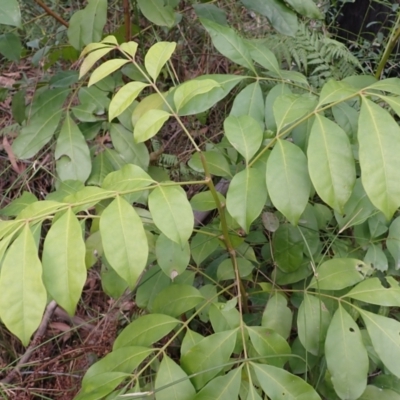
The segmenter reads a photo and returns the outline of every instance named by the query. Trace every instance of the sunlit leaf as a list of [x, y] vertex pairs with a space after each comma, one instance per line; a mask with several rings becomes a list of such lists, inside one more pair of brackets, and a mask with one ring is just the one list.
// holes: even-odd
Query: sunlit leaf
[[136, 143], [140, 143], [145, 141], [151, 138], [159, 132], [163, 125], [169, 118], [172, 115], [165, 111], [156, 109], [147, 111], [144, 115], [142, 115], [136, 123], [134, 128], [134, 132], [133, 136]]
[[129, 60], [117, 59], [113, 59], [105, 62], [95, 69], [91, 75], [88, 83], [88, 87], [89, 87], [100, 81], [123, 66], [124, 65], [129, 62]]
[[176, 42], [158, 42], [151, 47], [146, 54], [144, 61], [146, 69], [151, 78], [152, 78], [155, 82], [161, 70], [170, 58], [176, 47]]

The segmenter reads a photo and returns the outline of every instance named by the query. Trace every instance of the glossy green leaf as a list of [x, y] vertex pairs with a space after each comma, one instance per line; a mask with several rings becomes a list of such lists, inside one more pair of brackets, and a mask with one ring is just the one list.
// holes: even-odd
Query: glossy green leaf
[[282, 2], [278, 0], [270, 0], [266, 1], [262, 0], [241, 0], [242, 4], [247, 8], [257, 12], [266, 17], [267, 17], [273, 28], [277, 30], [281, 34], [294, 37], [298, 29], [298, 23], [296, 14], [290, 9]]
[[331, 320], [331, 316], [329, 311], [323, 302], [318, 298], [305, 292], [304, 299], [299, 308], [297, 319], [298, 335], [301, 342], [305, 349], [310, 353], [317, 356], [321, 354], [327, 330]]
[[195, 235], [191, 241], [190, 245], [192, 258], [198, 266], [219, 247], [219, 242], [218, 237], [214, 236], [213, 232], [208, 229], [204, 227]]
[[261, 325], [263, 327], [271, 329], [275, 331], [285, 339], [289, 337], [292, 326], [292, 312], [288, 307], [286, 298], [282, 294], [278, 293], [272, 296], [269, 300], [263, 313]]
[[202, 388], [224, 368], [224, 364], [228, 362], [231, 355], [234, 349], [237, 333], [237, 329], [213, 334], [205, 338], [190, 348], [181, 358], [181, 365], [182, 367], [188, 375], [197, 374], [191, 378], [191, 380], [197, 390]]
[[150, 193], [148, 201], [150, 210], [155, 224], [168, 238], [182, 246], [184, 246], [192, 234], [194, 223], [193, 211], [187, 198], [186, 194], [183, 189], [177, 186], [159, 186]]
[[263, 139], [263, 132], [256, 120], [250, 116], [244, 115], [238, 117], [230, 115], [224, 122], [224, 127], [225, 135], [234, 148], [245, 158], [246, 162], [249, 162], [259, 149]]
[[78, 301], [79, 301], [87, 276], [85, 261], [85, 255], [86, 249], [82, 234], [82, 229], [80, 223], [70, 208], [58, 219], [53, 223], [44, 241], [42, 258], [43, 268], [43, 280], [48, 292], [55, 301], [71, 315], [74, 315]]
[[113, 59], [105, 62], [95, 69], [91, 75], [88, 83], [88, 87], [92, 86], [120, 68], [124, 65], [129, 62], [129, 60], [119, 59]]
[[225, 375], [217, 377], [210, 381], [192, 400], [230, 400], [237, 399], [239, 394], [239, 390], [241, 385], [241, 373], [242, 367], [240, 367], [232, 370]]
[[310, 193], [311, 185], [307, 165], [307, 160], [304, 154], [299, 147], [285, 140], [278, 139], [267, 161], [267, 186], [269, 195], [273, 204], [293, 225], [297, 224], [307, 204]]
[[113, 350], [129, 346], [141, 346], [148, 347], [157, 342], [167, 335], [176, 327], [180, 324], [180, 321], [167, 315], [161, 314], [149, 314], [147, 315], [143, 315], [136, 319], [123, 329], [116, 339], [113, 345]]
[[[224, 177], [231, 177], [232, 175], [229, 164], [225, 156], [221, 153], [217, 151], [206, 151], [202, 153], [206, 161], [208, 166], [209, 172], [213, 175]], [[199, 153], [195, 153], [191, 158], [188, 163], [190, 167], [199, 172], [204, 172], [203, 166], [201, 160]]]
[[364, 188], [372, 203], [389, 219], [400, 205], [400, 187], [398, 184], [398, 172], [400, 169], [400, 160], [398, 156], [400, 149], [400, 128], [387, 111], [366, 98], [363, 98], [359, 120], [359, 129], [358, 133], [360, 166], [362, 174], [361, 177]]
[[155, 396], [156, 400], [192, 400], [195, 394], [195, 390], [186, 373], [170, 358], [166, 355], [164, 355], [159, 367], [155, 381], [155, 387], [156, 391]]
[[0, 0], [0, 24], [13, 26], [17, 27], [21, 27], [21, 14], [18, 2], [17, 0]]
[[54, 155], [56, 162], [56, 168], [58, 175], [62, 181], [69, 180], [77, 180], [85, 182], [89, 176], [92, 168], [90, 156], [89, 148], [79, 128], [75, 123], [69, 114], [67, 114], [58, 137]]
[[150, 47], [145, 57], [144, 61], [146, 69], [148, 73], [153, 80], [155, 82], [161, 70], [171, 57], [173, 52], [175, 51], [176, 46], [176, 42], [158, 42]]
[[198, 290], [194, 286], [179, 284], [173, 284], [162, 290], [153, 301], [152, 312], [168, 315], [172, 317], [177, 317], [192, 309], [205, 299]]
[[283, 94], [276, 99], [273, 105], [273, 112], [274, 114], [278, 132], [282, 130], [283, 128], [296, 121], [308, 114], [309, 114], [314, 110], [317, 103], [315, 97], [307, 94], [306, 95], [288, 94]]
[[389, 389], [382, 389], [372, 385], [368, 385], [365, 390], [361, 397], [358, 398], [358, 400], [377, 400], [375, 399], [384, 400], [398, 400], [400, 399], [400, 395], [394, 391]]
[[232, 180], [227, 193], [226, 204], [227, 209], [230, 214], [246, 232], [249, 232], [252, 223], [260, 214], [267, 200], [267, 193], [265, 185], [265, 180], [262, 172], [256, 168], [246, 168], [246, 169], [236, 174]]
[[131, 131], [130, 131], [120, 124], [110, 124], [110, 133], [112, 141], [114, 147], [118, 152], [121, 156], [125, 163], [129, 163], [134, 164], [139, 166], [143, 169], [147, 169], [149, 164], [150, 158], [149, 153], [144, 143], [135, 143]]
[[343, 101], [347, 99], [350, 99], [356, 95], [358, 91], [357, 88], [352, 87], [349, 83], [342, 81], [337, 81], [331, 78], [322, 88], [318, 105], [319, 107], [330, 103], [336, 102]]
[[173, 280], [176, 276], [182, 274], [185, 270], [189, 263], [190, 259], [190, 249], [188, 241], [182, 246], [171, 240], [162, 233], [158, 238], [156, 244], [156, 253], [158, 264], [165, 274]]
[[61, 118], [63, 103], [71, 90], [64, 88], [57, 88], [59, 89], [48, 90], [35, 95], [31, 109], [30, 119], [27, 124], [13, 142], [12, 149], [15, 155], [20, 159], [28, 159], [35, 155], [44, 145], [48, 143], [54, 134]]
[[139, 277], [145, 268], [148, 256], [148, 243], [141, 219], [131, 205], [127, 203], [124, 199], [118, 196], [102, 213], [100, 219], [100, 229], [104, 252], [112, 268], [128, 283], [131, 288], [135, 286]]
[[130, 82], [123, 86], [116, 94], [112, 99], [109, 106], [109, 120], [112, 121], [116, 117], [123, 113], [131, 104], [145, 87], [149, 85], [142, 82]]
[[140, 143], [145, 141], [151, 138], [159, 132], [163, 125], [169, 118], [172, 115], [165, 111], [156, 109], [154, 109], [146, 112], [136, 123], [134, 129], [134, 137], [135, 143]]
[[249, 51], [246, 46], [244, 40], [237, 35], [231, 28], [220, 25], [207, 19], [200, 18], [200, 21], [210, 35], [214, 45], [220, 53], [232, 61], [254, 72], [255, 70]]
[[302, 379], [280, 368], [274, 366], [257, 364], [252, 362], [251, 366], [256, 375], [263, 390], [271, 400], [321, 400], [320, 396], [317, 393], [312, 386], [307, 383]]
[[116, 47], [102, 43], [90, 43], [82, 52], [81, 57], [85, 55], [89, 50], [90, 52], [85, 58], [80, 68], [79, 75], [79, 80], [92, 68], [94, 64]]
[[340, 290], [358, 283], [362, 281], [368, 275], [372, 272], [372, 268], [363, 262], [363, 261], [351, 258], [333, 258], [323, 263], [317, 268], [316, 275], [312, 280], [309, 286], [311, 288], [318, 288], [322, 290]]
[[361, 315], [370, 336], [374, 349], [385, 366], [390, 372], [398, 378], [400, 378], [400, 365], [398, 361], [400, 356], [400, 322], [396, 321], [396, 320], [372, 313], [364, 310], [358, 309]]
[[365, 389], [367, 384], [369, 362], [368, 357], [359, 328], [355, 321], [340, 304], [333, 317], [327, 333], [325, 345], [325, 352], [327, 364], [335, 391], [341, 399], [352, 400], [358, 399]]
[[288, 360], [287, 356], [291, 354], [291, 348], [283, 337], [273, 330], [257, 326], [247, 326], [246, 329], [249, 335], [252, 344], [259, 355], [265, 357], [264, 359], [257, 361], [282, 368]]
[[262, 130], [264, 129], [264, 95], [258, 82], [256, 82], [246, 86], [245, 88], [239, 92], [234, 99], [230, 113], [230, 116], [235, 117], [241, 117], [243, 116], [250, 117], [256, 121], [259, 125]]
[[303, 238], [298, 229], [290, 224], [283, 224], [276, 230], [273, 236], [272, 243], [274, 258], [275, 261], [280, 270], [287, 273], [293, 272], [300, 268], [303, 260]]
[[80, 50], [85, 45], [91, 43], [100, 41], [103, 33], [103, 29], [107, 20], [107, 0], [89, 0], [87, 6], [83, 9], [75, 12], [72, 16], [69, 22], [69, 26], [67, 32], [69, 43], [76, 49]]
[[42, 319], [47, 300], [47, 295], [46, 290], [42, 281], [42, 266], [38, 256], [38, 251], [30, 228], [27, 223], [23, 230], [11, 245], [4, 258], [1, 269], [0, 282], [0, 317], [7, 328], [20, 339], [23, 345], [27, 346], [33, 333], [38, 327]]
[[343, 297], [348, 297], [373, 304], [390, 307], [400, 307], [400, 288], [398, 282], [393, 277], [387, 276], [383, 282], [387, 284], [384, 287], [382, 281], [378, 278], [370, 278], [361, 282]]
[[163, 0], [138, 0], [138, 5], [140, 10], [147, 19], [153, 23], [160, 26], [166, 26], [170, 28], [175, 24], [175, 17], [174, 12], [171, 6], [165, 4]]
[[311, 180], [318, 194], [324, 202], [341, 213], [343, 213], [344, 206], [350, 197], [356, 180], [355, 164], [349, 139], [345, 132], [337, 125], [328, 119], [318, 114], [317, 114], [311, 131], [307, 150], [308, 162], [308, 168]]
[[396, 269], [399, 269], [400, 265], [400, 217], [396, 217], [391, 223], [389, 229], [389, 233], [386, 242], [386, 246], [393, 258], [395, 262]]

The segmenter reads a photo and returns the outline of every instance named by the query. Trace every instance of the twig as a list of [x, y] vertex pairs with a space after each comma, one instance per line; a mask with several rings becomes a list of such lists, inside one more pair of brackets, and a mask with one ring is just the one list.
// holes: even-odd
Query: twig
[[12, 382], [18, 375], [20, 370], [29, 360], [36, 348], [38, 339], [45, 334], [46, 329], [54, 311], [58, 305], [53, 299], [48, 305], [40, 325], [35, 334], [32, 340], [25, 353], [18, 362], [14, 369], [3, 379], [0, 382], [3, 384], [8, 384]]
[[123, 2], [124, 14], [125, 34], [125, 38], [126, 42], [129, 42], [131, 39], [132, 34], [131, 31], [130, 9], [130, 7], [129, 0], [124, 0]]
[[44, 4], [42, 0], [35, 0], [36, 3], [46, 11], [46, 13], [54, 18], [63, 25], [68, 28], [69, 26], [68, 22], [66, 21], [60, 16], [52, 10], [45, 4]]

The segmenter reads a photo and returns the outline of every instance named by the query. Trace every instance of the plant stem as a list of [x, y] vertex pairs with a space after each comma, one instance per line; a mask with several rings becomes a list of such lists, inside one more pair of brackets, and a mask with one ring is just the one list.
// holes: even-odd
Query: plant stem
[[124, 19], [125, 31], [125, 38], [126, 42], [129, 42], [131, 39], [131, 34], [132, 36], [131, 29], [130, 11], [130, 7], [129, 0], [123, 0]]
[[51, 16], [63, 25], [68, 28], [69, 26], [68, 22], [67, 22], [59, 15], [52, 10], [45, 4], [44, 4], [42, 0], [35, 0], [35, 1], [39, 6], [45, 10], [47, 14]]

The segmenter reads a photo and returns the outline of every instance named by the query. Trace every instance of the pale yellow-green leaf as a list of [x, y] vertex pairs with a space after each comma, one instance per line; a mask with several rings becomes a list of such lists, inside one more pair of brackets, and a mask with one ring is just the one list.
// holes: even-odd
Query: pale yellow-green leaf
[[121, 88], [117, 93], [112, 99], [109, 106], [109, 121], [111, 121], [116, 117], [123, 113], [131, 104], [136, 98], [143, 89], [149, 85], [142, 82], [130, 82]]
[[130, 42], [123, 43], [120, 45], [120, 49], [129, 55], [133, 58], [134, 58], [137, 50], [138, 45], [137, 43], [133, 41], [128, 41]]
[[176, 42], [158, 42], [151, 47], [147, 53], [144, 60], [146, 69], [151, 78], [152, 78], [155, 82], [161, 70], [170, 58], [176, 47]]
[[82, 292], [86, 279], [85, 251], [86, 251], [83, 239], [81, 225], [73, 212], [70, 209], [53, 223], [46, 237], [43, 248], [42, 263], [43, 261], [43, 279], [46, 287], [52, 298], [72, 316], [75, 312], [76, 307]]
[[117, 70], [130, 61], [128, 60], [116, 59], [112, 59], [99, 66], [92, 74], [89, 80], [88, 87], [89, 87], [98, 82], [104, 78]]
[[137, 122], [134, 128], [134, 139], [136, 143], [140, 143], [145, 141], [156, 135], [163, 125], [168, 119], [170, 116], [170, 114], [162, 110], [154, 109], [146, 112]]
[[81, 66], [79, 75], [79, 79], [83, 77], [92, 67], [97, 61], [108, 53], [116, 47], [111, 46], [100, 43], [93, 43], [86, 46], [82, 53], [81, 57], [88, 53], [90, 53], [85, 58]]
[[132, 125], [135, 126], [138, 120], [148, 111], [154, 109], [162, 109], [162, 107], [164, 103], [162, 96], [157, 93], [155, 93], [146, 97], [142, 100], [140, 102], [134, 109], [132, 113]]
[[176, 88], [174, 92], [174, 101], [177, 112], [179, 110], [193, 98], [198, 95], [206, 93], [217, 87], [220, 87], [219, 83], [211, 79], [206, 79], [202, 80], [194, 80], [186, 82]]
[[28, 345], [31, 336], [38, 327], [41, 321], [46, 304], [47, 298], [46, 290], [42, 281], [42, 266], [38, 256], [38, 251], [32, 233], [28, 224], [26, 224], [23, 230], [10, 247], [3, 261], [0, 278], [0, 317], [7, 328], [21, 340], [24, 346]]

